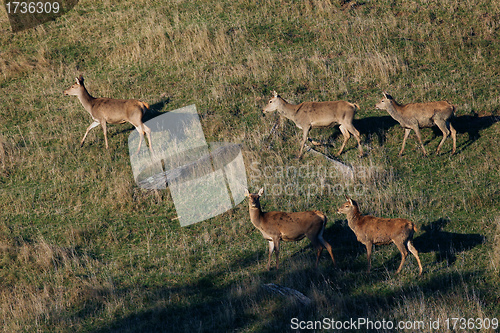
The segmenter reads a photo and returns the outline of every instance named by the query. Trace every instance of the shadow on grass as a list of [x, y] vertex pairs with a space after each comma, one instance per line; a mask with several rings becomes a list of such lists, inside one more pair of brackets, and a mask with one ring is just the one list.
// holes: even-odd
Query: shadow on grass
[[[472, 115], [459, 116], [452, 119], [452, 124], [457, 131], [457, 135], [464, 134], [468, 134], [468, 140], [459, 148], [462, 150], [470, 145], [480, 138], [480, 132], [488, 128], [494, 124], [500, 121], [500, 116], [480, 116], [475, 113]], [[369, 144], [374, 136], [378, 139], [379, 145], [383, 145], [386, 140], [386, 132], [394, 126], [401, 127], [391, 116], [375, 116], [373, 117], [367, 117], [359, 119], [355, 119], [353, 123], [355, 127], [359, 130], [361, 134], [366, 136], [365, 142]], [[437, 137], [442, 136], [442, 132], [437, 126], [433, 126], [432, 129], [433, 133], [433, 137], [425, 141], [424, 145], [426, 145]], [[333, 140], [341, 134], [338, 132], [329, 139]]]
[[436, 262], [447, 261], [448, 265], [453, 264], [456, 260], [456, 253], [458, 253], [469, 250], [485, 242], [485, 237], [479, 234], [463, 234], [448, 232], [442, 230], [450, 221], [442, 218], [421, 227], [424, 233], [416, 238], [415, 238], [413, 242], [419, 253], [435, 253], [435, 258]]
[[[385, 318], [392, 320], [401, 316], [402, 305], [417, 304], [434, 300], [437, 294], [442, 299], [448, 295], [452, 298], [467, 292], [468, 286], [484, 273], [474, 272], [443, 271], [417, 278], [417, 271], [406, 270], [398, 277], [392, 271], [378, 269], [369, 274], [365, 272], [366, 260], [355, 261], [352, 257], [360, 255], [365, 259], [366, 250], [356, 239], [351, 230], [339, 220], [325, 230], [325, 239], [332, 245], [335, 258], [341, 269], [334, 268], [325, 250], [318, 269], [314, 268], [315, 251], [311, 249], [309, 242], [304, 242], [305, 248], [288, 257], [282, 255], [280, 269], [266, 270], [267, 254], [267, 243], [262, 239], [262, 248], [257, 251], [248, 251], [224, 265], [214, 266], [209, 273], [187, 281], [165, 282], [158, 280], [121, 289], [115, 289], [113, 297], [121, 304], [139, 297], [138, 310], [133, 313], [118, 314], [96, 332], [233, 332], [238, 331], [283, 332], [294, 331], [290, 328], [292, 318], [303, 320], [320, 320], [327, 317], [337, 320], [349, 320], [353, 318], [370, 318], [375, 321], [390, 313], [396, 313], [394, 318]], [[440, 231], [448, 221], [441, 219], [424, 227], [425, 233], [415, 239], [416, 247], [423, 253], [437, 251], [444, 259], [453, 258], [453, 253], [470, 249], [484, 241], [481, 235], [457, 234]], [[264, 288], [264, 284], [272, 283], [298, 290], [313, 301], [311, 306], [305, 306], [292, 297], [275, 295]], [[97, 304], [90, 312], [80, 313], [84, 317], [106, 311], [106, 306]], [[488, 291], [475, 286], [475, 297], [484, 300], [488, 298]], [[237, 271], [253, 272], [238, 278], [230, 277]], [[263, 265], [255, 272], [254, 265]], [[131, 307], [128, 303], [124, 308], [130, 311]]]
[[[457, 150], [463, 150], [472, 144], [481, 137], [480, 132], [488, 128], [494, 124], [500, 121], [500, 117], [496, 116], [480, 116], [474, 113], [473, 115], [467, 115], [454, 117], [451, 122], [457, 132], [457, 136], [464, 134], [468, 134], [468, 139], [461, 147], [457, 147]], [[376, 134], [379, 139], [379, 144], [382, 145], [385, 141], [384, 133], [396, 124], [400, 127], [398, 123], [389, 116], [384, 117], [368, 117], [357, 121], [360, 122], [359, 129], [363, 133], [367, 133], [367, 141], [369, 141], [370, 134]], [[424, 138], [424, 147], [437, 137], [442, 137], [442, 131], [436, 126], [432, 126], [431, 129], [433, 133], [432, 138]], [[446, 140], [451, 142], [451, 136]]]
[[149, 121], [150, 120], [162, 114], [161, 110], [169, 103], [170, 103], [170, 97], [167, 97], [151, 105], [149, 109], [143, 117], [143, 122]]
[[[177, 286], [168, 287], [159, 281], [156, 286], [146, 285], [115, 291], [116, 297], [127, 302], [130, 294], [134, 295], [141, 294], [143, 303], [135, 313], [117, 317], [96, 332], [234, 332], [238, 331], [283, 332], [294, 331], [290, 328], [292, 318], [303, 320], [320, 320], [327, 317], [339, 320], [348, 320], [352, 318], [371, 318], [377, 320], [386, 313], [391, 313], [401, 308], [402, 302], [419, 303], [434, 299], [438, 292], [441, 298], [449, 294], [460, 294], [480, 273], [472, 272], [446, 272], [427, 277], [424, 281], [411, 280], [398, 287], [384, 283], [388, 278], [386, 272], [375, 272], [371, 274], [356, 272], [340, 272], [330, 267], [331, 262], [315, 270], [312, 265], [302, 266], [296, 264], [283, 266], [280, 270], [262, 271], [252, 274], [247, 281], [228, 281], [227, 276], [230, 271], [250, 269], [245, 264], [253, 265], [256, 253], [249, 253], [243, 261], [235, 260], [227, 266], [220, 267], [190, 283], [179, 282]], [[270, 282], [296, 289], [313, 300], [312, 306], [304, 306], [291, 297], [275, 295], [267, 291], [262, 285]], [[487, 292], [477, 289], [475, 292], [478, 297], [486, 297]], [[105, 311], [104, 307], [96, 307], [97, 312]]]
[[354, 120], [353, 124], [358, 130], [361, 134], [366, 136], [365, 143], [370, 143], [375, 136], [380, 146], [386, 142], [386, 132], [390, 129], [395, 126], [399, 126], [398, 122], [394, 120], [391, 116], [387, 115], [388, 116], [379, 116], [367, 117], [359, 119]]
[[[376, 136], [378, 142], [381, 146], [386, 141], [386, 137], [385, 133], [391, 128], [399, 124], [390, 116], [374, 116], [372, 117], [367, 117], [359, 119], [354, 119], [353, 122], [354, 127], [359, 131], [363, 142], [363, 136], [365, 136], [364, 143], [369, 143], [373, 140], [373, 136]], [[323, 140], [314, 140], [322, 143], [322, 145], [329, 147], [335, 147], [334, 142], [342, 135], [338, 125], [331, 127], [330, 133], [324, 143]], [[325, 131], [324, 129], [314, 129], [310, 131], [315, 135], [321, 135], [321, 133]], [[355, 138], [351, 134], [350, 142], [352, 139], [355, 143]]]
[[481, 131], [488, 128], [494, 124], [500, 121], [500, 117], [496, 116], [480, 116], [475, 113], [472, 115], [467, 115], [456, 117], [452, 119], [452, 123], [456, 130], [458, 135], [463, 134], [468, 134], [469, 137], [468, 140], [461, 148], [462, 149], [469, 146], [481, 137], [480, 132]]

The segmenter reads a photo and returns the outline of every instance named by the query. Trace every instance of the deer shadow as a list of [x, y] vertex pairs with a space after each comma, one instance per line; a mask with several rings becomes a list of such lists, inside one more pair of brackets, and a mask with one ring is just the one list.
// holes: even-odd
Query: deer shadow
[[[480, 138], [480, 132], [485, 129], [500, 121], [500, 117], [491, 115], [489, 116], [480, 116], [476, 113], [474, 111], [472, 115], [465, 115], [456, 117], [452, 119], [452, 123], [458, 134], [468, 134], [469, 138], [461, 147], [462, 150], [470, 145]], [[367, 117], [353, 120], [353, 124], [360, 132], [366, 136], [365, 143], [368, 143], [372, 141], [374, 136], [378, 139], [379, 146], [386, 142], [386, 132], [393, 127], [400, 124], [390, 116], [386, 116], [381, 116]], [[425, 145], [435, 138], [443, 135], [440, 129], [436, 126], [432, 126], [433, 136], [431, 139], [426, 140]], [[340, 130], [329, 138], [334, 139], [340, 135]]]
[[150, 105], [149, 109], [143, 117], [143, 122], [146, 122], [164, 113], [160, 112], [169, 102], [170, 104], [170, 97], [167, 97], [163, 99], [151, 105]]
[[[354, 127], [359, 131], [362, 136], [365, 135], [366, 137], [364, 141], [366, 143], [372, 142], [374, 134], [381, 146], [386, 140], [386, 136], [385, 133], [391, 128], [399, 124], [390, 116], [375, 116], [358, 119], [354, 119], [353, 122]], [[325, 134], [328, 136], [325, 143], [321, 140], [314, 140], [316, 141], [320, 141], [324, 146], [333, 147], [332, 142], [342, 135], [340, 130], [338, 126], [332, 126], [331, 132], [329, 134]], [[312, 133], [318, 137], [323, 130], [323, 129], [317, 129]]]
[[356, 236], [347, 224], [347, 221], [343, 220], [336, 220], [332, 226], [326, 227], [323, 236], [324, 239], [329, 242], [333, 249], [333, 252], [340, 269], [356, 269], [364, 271], [366, 268], [366, 262], [363, 261], [354, 267], [353, 259], [356, 257], [366, 255], [366, 247], [358, 241]]
[[463, 146], [468, 146], [480, 138], [480, 131], [481, 131], [490, 127], [495, 123], [500, 121], [500, 117], [496, 116], [480, 116], [476, 113], [474, 111], [472, 115], [465, 115], [453, 118], [452, 123], [458, 134], [468, 134], [469, 136], [468, 141]]
[[[456, 130], [458, 135], [463, 134], [468, 134], [468, 140], [462, 144], [462, 146], [458, 149], [462, 150], [472, 144], [481, 137], [480, 132], [490, 127], [495, 123], [500, 121], [500, 117], [491, 115], [489, 116], [479, 116], [477, 113], [473, 112], [472, 115], [467, 115], [459, 116], [452, 118], [451, 123]], [[429, 139], [426, 143], [431, 141], [438, 136], [442, 136], [442, 131], [436, 126], [432, 127], [433, 134], [433, 138]]]
[[379, 116], [367, 117], [359, 119], [353, 121], [354, 126], [358, 129], [362, 135], [365, 134], [365, 143], [369, 143], [373, 140], [374, 135], [381, 146], [386, 142], [386, 132], [393, 127], [397, 125], [399, 126], [399, 123], [390, 116], [388, 115], [383, 116]]
[[465, 251], [469, 250], [485, 242], [486, 240], [485, 236], [478, 234], [462, 234], [443, 231], [444, 227], [451, 221], [441, 218], [437, 220], [421, 227], [424, 233], [413, 240], [413, 244], [414, 244], [419, 253], [434, 253], [436, 262], [440, 262], [447, 261], [448, 265], [453, 264], [456, 260], [456, 254]]
[[[354, 119], [353, 122], [354, 127], [360, 132], [362, 142], [368, 144], [375, 139], [381, 146], [386, 140], [386, 132], [399, 123], [390, 116], [374, 116], [358, 119]], [[343, 135], [342, 134], [338, 126], [333, 126], [327, 134], [322, 134], [323, 129], [312, 129], [308, 139], [309, 142], [313, 142], [313, 145], [318, 146], [322, 146], [328, 148], [338, 148], [340, 144], [334, 142]], [[350, 147], [349, 144], [345, 147], [345, 151], [352, 149], [356, 149], [356, 146]], [[321, 137], [327, 139], [312, 139], [312, 134], [316, 137]], [[329, 157], [335, 159], [336, 157], [325, 154]], [[348, 139], [350, 141], [355, 139], [351, 134], [352, 139]]]

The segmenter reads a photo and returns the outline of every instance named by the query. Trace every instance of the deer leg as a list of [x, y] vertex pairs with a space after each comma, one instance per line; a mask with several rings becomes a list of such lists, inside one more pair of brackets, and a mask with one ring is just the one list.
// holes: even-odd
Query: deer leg
[[359, 156], [362, 157], [364, 153], [361, 145], [361, 140], [359, 131], [351, 124], [347, 127], [347, 128], [351, 134], [353, 134], [357, 141], [358, 145], [359, 152]]
[[81, 147], [83, 147], [84, 142], [90, 130], [99, 125], [100, 123], [97, 121], [95, 121], [89, 125], [83, 138], [81, 142], [80, 148]]
[[106, 122], [104, 119], [101, 123], [101, 124], [103, 130], [105, 142], [106, 149], [110, 148], [108, 147], [107, 132]]
[[408, 251], [405, 244], [401, 243], [395, 243], [399, 250], [401, 254], [402, 258], [399, 266], [396, 272], [396, 274], [400, 273], [401, 270], [408, 254]]
[[447, 122], [443, 121], [444, 122], [436, 122], [436, 124], [443, 134], [443, 137], [437, 148], [436, 153], [437, 154], [439, 154], [439, 152], [443, 144], [446, 139], [450, 134], [450, 130], [448, 128], [449, 124]]
[[323, 246], [319, 245], [317, 248], [317, 256], [315, 266], [316, 269], [318, 267], [319, 259], [323, 250]]
[[411, 131], [411, 129], [407, 128], [405, 128], [405, 131], [403, 140], [402, 147], [398, 155], [398, 156], [402, 156], [403, 152], [405, 147], [406, 141]]
[[144, 131], [146, 134], [148, 140], [149, 146], [150, 151], [153, 156], [155, 155], [152, 146], [151, 133], [151, 129], [147, 126], [144, 124], [142, 124]]
[[[310, 240], [312, 244], [317, 250], [317, 255], [316, 259], [315, 268], [317, 268], [321, 254], [323, 250], [322, 241], [321, 243], [320, 236], [321, 238], [320, 234], [316, 235], [307, 235], [306, 233], [306, 235]], [[320, 229], [320, 233], [322, 232]]]
[[367, 272], [369, 273], [371, 269], [371, 257], [373, 244], [370, 242], [366, 244], [365, 244], [367, 251], [367, 262], [368, 260]]
[[343, 135], [343, 139], [344, 139], [342, 144], [336, 156], [340, 156], [346, 144], [350, 137], [349, 131], [341, 124], [339, 128], [341, 132]]
[[422, 148], [424, 156], [427, 156], [427, 153], [424, 147], [421, 137], [420, 131], [418, 125], [413, 128], [416, 134], [418, 140]]
[[275, 250], [276, 262], [276, 268], [278, 271], [279, 267], [279, 251], [280, 241], [278, 238], [277, 240], [273, 240]]
[[137, 132], [138, 130], [139, 136], [139, 143], [138, 148], [136, 153], [138, 154], [139, 153], [143, 138], [144, 134], [144, 132], [142, 128], [138, 127], [136, 127]]
[[149, 149], [152, 156], [154, 156], [154, 152], [152, 148], [151, 139], [151, 129], [148, 127], [143, 123], [142, 122], [139, 126], [135, 126], [137, 131], [138, 131], [140, 137], [139, 139], [139, 143], [138, 148], [136, 153], [138, 154], [142, 143], [144, 134], [146, 134], [148, 141], [149, 145]]
[[269, 252], [268, 259], [267, 270], [270, 270], [271, 256], [274, 251], [274, 243], [271, 239], [269, 242]]
[[[332, 251], [332, 247], [331, 246], [327, 241], [323, 239], [322, 235], [322, 231], [320, 235], [318, 235], [318, 239], [322, 246], [327, 249], [327, 250], [331, 257], [334, 267], [336, 264]], [[316, 268], [317, 267], [320, 253], [319, 252], [316, 264]]]
[[409, 250], [415, 257], [417, 261], [419, 268], [419, 275], [422, 275], [422, 271], [423, 271], [420, 259], [419, 260], [418, 252], [413, 245], [411, 241], [408, 241], [407, 245]]
[[308, 127], [304, 128], [303, 131], [303, 137], [300, 150], [299, 153], [298, 159], [301, 159], [303, 151], [304, 146], [306, 141], [307, 141], [308, 134], [311, 128], [309, 125]]
[[453, 147], [452, 154], [455, 154], [456, 150], [456, 131], [452, 125], [451, 122], [449, 125], [450, 129], [453, 142]]

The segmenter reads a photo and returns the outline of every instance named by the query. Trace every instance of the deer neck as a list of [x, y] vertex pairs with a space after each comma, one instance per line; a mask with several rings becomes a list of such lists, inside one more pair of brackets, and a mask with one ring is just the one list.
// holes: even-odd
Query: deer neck
[[249, 208], [249, 213], [251, 220], [255, 227], [259, 228], [261, 224], [261, 218], [263, 214], [262, 209], [261, 211], [260, 207], [257, 208], [250, 205]]
[[387, 109], [386, 110], [394, 120], [398, 121], [400, 124], [404, 124], [405, 122], [405, 120], [403, 116], [401, 111], [399, 110], [401, 106], [397, 103], [395, 101], [391, 101], [388, 105]]
[[82, 88], [77, 96], [84, 108], [92, 115], [92, 111], [91, 113], [93, 102], [96, 99], [90, 95], [84, 86], [82, 86]]
[[300, 106], [301, 105], [294, 105], [289, 103], [282, 99], [282, 103], [278, 109], [278, 112], [286, 118], [295, 122], [297, 112]]
[[346, 214], [347, 216], [348, 223], [349, 227], [353, 230], [356, 230], [362, 217], [361, 213], [360, 213], [358, 208], [354, 206], [354, 209], [353, 209]]

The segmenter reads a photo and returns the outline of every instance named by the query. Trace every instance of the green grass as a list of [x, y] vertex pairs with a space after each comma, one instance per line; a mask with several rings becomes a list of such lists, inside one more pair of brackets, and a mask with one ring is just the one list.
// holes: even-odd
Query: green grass
[[[182, 1], [166, 2], [142, 1], [82, 1], [68, 14], [36, 28], [12, 34], [5, 12], [0, 15], [0, 323], [3, 332], [214, 331], [291, 331], [291, 318], [306, 320], [365, 318], [373, 320], [424, 321], [452, 318], [499, 318], [500, 220], [499, 76], [500, 6], [492, 1], [348, 1], [345, 5], [327, 0], [289, 1], [282, 5], [271, 1]], [[98, 127], [90, 133], [83, 148], [78, 145], [91, 118], [74, 97], [61, 94], [82, 73], [93, 97], [141, 98], [161, 113], [195, 103], [207, 141], [242, 143], [250, 192], [266, 186], [262, 202], [265, 210], [297, 211], [319, 209], [329, 217], [325, 237], [332, 245], [339, 268], [334, 268], [324, 252], [317, 271], [314, 267], [314, 252], [307, 241], [282, 244], [280, 271], [266, 271], [267, 243], [249, 220], [246, 200], [226, 214], [181, 229], [169, 191], [144, 191], [134, 183], [127, 146], [132, 125], [108, 125], [109, 150], [105, 150], [102, 132]], [[262, 117], [261, 111], [274, 89], [292, 103], [342, 99], [361, 105], [354, 125], [361, 131], [366, 157], [358, 159], [355, 140], [351, 139], [340, 159], [356, 168], [355, 180], [344, 179], [334, 172], [329, 161], [307, 152], [302, 160], [296, 160], [301, 134], [291, 121], [282, 121], [276, 132], [266, 141], [276, 117]], [[413, 133], [409, 138], [404, 155], [398, 158], [404, 131], [389, 115], [374, 108], [385, 89], [401, 103], [447, 100], [457, 106], [457, 154], [451, 156], [451, 139], [446, 140], [441, 155], [424, 158]], [[418, 278], [416, 261], [409, 257], [400, 276], [394, 274], [400, 259], [396, 246], [375, 247], [370, 275], [366, 273], [366, 252], [337, 211], [346, 192], [359, 202], [363, 214], [411, 219], [419, 228], [414, 240], [424, 267], [424, 275]], [[269, 282], [298, 290], [313, 300], [308, 308], [290, 298], [273, 295], [262, 286]], [[332, 156], [341, 144], [339, 129], [313, 130], [311, 136], [331, 144], [318, 150]], [[434, 153], [442, 134], [426, 128], [421, 132], [427, 151]], [[294, 176], [279, 171], [307, 166], [311, 173]], [[436, 332], [427, 326], [421, 332]], [[453, 332], [441, 326], [440, 332]]]

